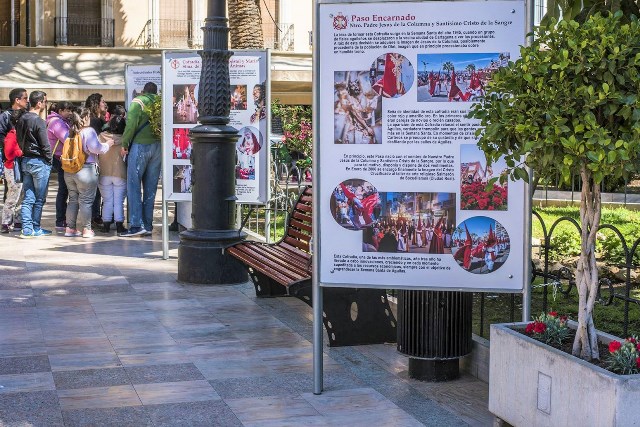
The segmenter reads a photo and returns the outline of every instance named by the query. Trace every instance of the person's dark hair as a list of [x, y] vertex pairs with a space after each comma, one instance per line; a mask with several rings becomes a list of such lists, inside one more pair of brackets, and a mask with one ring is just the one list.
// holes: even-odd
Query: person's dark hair
[[36, 106], [38, 102], [43, 102], [46, 96], [46, 93], [42, 91], [36, 90], [34, 92], [33, 90], [29, 96], [29, 102], [32, 108]]
[[85, 121], [92, 116], [91, 112], [87, 107], [79, 109], [81, 110], [77, 111], [72, 114], [69, 119], [70, 123], [69, 137], [73, 138], [78, 132], [85, 127], [84, 124]]
[[124, 107], [118, 104], [114, 109], [113, 114], [109, 122], [108, 127], [108, 131], [114, 134], [119, 134], [117, 135], [123, 134], [125, 129], [126, 123], [125, 117], [126, 111]]
[[15, 88], [10, 91], [9, 96], [9, 102], [10, 106], [13, 105], [13, 104], [16, 99], [20, 99], [27, 94], [27, 90], [23, 88]]
[[51, 114], [51, 112], [58, 113], [59, 109], [59, 103], [55, 102], [53, 102], [48, 105], [48, 110]]
[[58, 110], [55, 112], [58, 112], [64, 110], [68, 110], [75, 111], [75, 106], [72, 102], [66, 101], [60, 101], [62, 102], [58, 102], [57, 105]]
[[149, 94], [157, 94], [157, 86], [155, 83], [151, 82], [147, 82], [144, 87], [142, 91], [142, 93]]
[[98, 93], [94, 93], [89, 95], [85, 102], [84, 107], [88, 109], [91, 113], [92, 117], [102, 118], [100, 111], [100, 102], [103, 98], [102, 94]]
[[18, 109], [14, 110], [10, 109], [9, 111], [8, 109], [9, 115], [9, 120], [11, 124], [15, 127], [17, 124], [20, 118], [26, 111], [27, 110], [22, 109]]

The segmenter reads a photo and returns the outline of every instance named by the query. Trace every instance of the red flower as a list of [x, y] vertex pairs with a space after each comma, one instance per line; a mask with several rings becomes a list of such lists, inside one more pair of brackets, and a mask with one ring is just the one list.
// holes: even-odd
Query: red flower
[[549, 315], [553, 317], [557, 317], [558, 313], [556, 311], [552, 311], [548, 313]]
[[561, 323], [562, 322], [566, 322], [568, 320], [568, 316], [564, 315], [562, 316], [560, 316]]
[[622, 344], [618, 341], [614, 340], [615, 341], [611, 341], [609, 345], [609, 351], [610, 353], [614, 353], [621, 348]]
[[534, 331], [534, 323], [532, 322], [528, 324], [525, 329], [525, 333], [530, 334], [532, 334]]
[[547, 327], [545, 323], [541, 322], [535, 322], [534, 325], [534, 332], [537, 333], [543, 333], [546, 331]]
[[640, 351], [640, 343], [638, 344], [637, 345], [636, 349], [639, 353]]
[[636, 364], [637, 368], [640, 368], [640, 358], [639, 356], [636, 360]]
[[626, 341], [631, 343], [636, 344], [637, 342], [635, 338], [631, 337], [630, 337], [626, 339]]

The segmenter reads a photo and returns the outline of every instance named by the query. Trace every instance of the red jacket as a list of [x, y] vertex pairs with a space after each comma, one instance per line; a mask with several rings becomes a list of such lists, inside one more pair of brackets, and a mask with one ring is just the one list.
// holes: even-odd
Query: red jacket
[[5, 168], [9, 169], [13, 169], [14, 163], [15, 158], [24, 155], [18, 144], [15, 129], [11, 129], [7, 134], [5, 138], [4, 147], [4, 157], [5, 159], [4, 164]]

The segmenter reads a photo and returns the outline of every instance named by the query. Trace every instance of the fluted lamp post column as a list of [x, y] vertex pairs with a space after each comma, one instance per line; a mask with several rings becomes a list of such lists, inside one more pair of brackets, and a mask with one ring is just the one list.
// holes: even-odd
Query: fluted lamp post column
[[235, 228], [236, 197], [235, 192], [235, 144], [238, 137], [236, 128], [228, 126], [230, 106], [229, 58], [232, 54], [228, 49], [228, 38], [229, 28], [227, 24], [225, 0], [208, 0], [208, 15], [205, 21], [203, 50], [199, 52], [202, 58], [202, 70], [200, 79], [198, 99], [199, 125], [190, 130], [190, 136], [193, 146], [191, 162], [193, 169], [192, 214], [193, 228], [181, 233], [178, 251], [178, 280], [182, 282], [205, 284], [227, 284], [240, 283], [247, 280], [247, 274], [242, 265], [224, 252], [225, 248], [245, 239], [246, 235]]

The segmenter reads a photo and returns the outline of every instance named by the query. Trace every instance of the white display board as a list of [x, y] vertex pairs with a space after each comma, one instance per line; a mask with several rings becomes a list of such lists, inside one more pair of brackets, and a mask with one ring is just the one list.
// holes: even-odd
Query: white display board
[[319, 286], [520, 291], [525, 281], [526, 209], [526, 185], [521, 181], [487, 186], [488, 181], [506, 169], [502, 160], [489, 167], [474, 135], [479, 122], [465, 117], [475, 101], [482, 98], [486, 84], [497, 69], [518, 58], [520, 46], [525, 44], [525, 5], [523, 1], [445, 2], [324, 2], [318, 5], [316, 119], [319, 139], [316, 143], [316, 192], [318, 271]]
[[151, 82], [155, 83], [160, 90], [162, 86], [162, 82], [161, 65], [142, 65], [126, 64], [125, 69], [125, 106], [128, 109], [133, 99], [141, 93], [146, 83]]
[[[264, 204], [268, 199], [269, 166], [268, 168], [270, 116], [269, 107], [270, 95], [268, 73], [269, 51], [244, 51], [234, 51], [229, 64], [231, 91], [231, 108], [229, 125], [240, 131], [236, 147], [236, 194], [238, 203]], [[202, 60], [196, 51], [186, 50], [184, 51], [164, 51], [162, 59], [163, 137], [163, 151], [165, 159], [163, 174], [163, 184], [166, 189], [166, 201], [191, 201], [192, 184], [190, 159], [192, 151], [189, 130], [198, 125], [198, 108], [197, 104]]]

